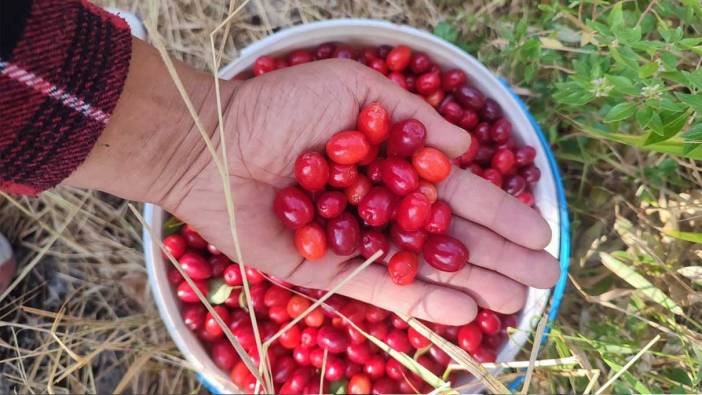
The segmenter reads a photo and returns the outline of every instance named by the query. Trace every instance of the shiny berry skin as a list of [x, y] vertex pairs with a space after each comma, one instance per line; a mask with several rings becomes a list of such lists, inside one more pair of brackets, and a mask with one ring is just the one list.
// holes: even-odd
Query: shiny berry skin
[[316, 222], [311, 222], [308, 224], [295, 230], [295, 234], [294, 238], [296, 251], [302, 257], [314, 261], [323, 257], [327, 252], [327, 237], [325, 229], [321, 225]]
[[202, 328], [205, 322], [207, 311], [204, 305], [198, 303], [196, 304], [188, 304], [183, 307], [181, 311], [182, 318], [185, 325], [192, 331], [197, 331]]
[[171, 265], [169, 265], [166, 269], [167, 273], [166, 274], [169, 283], [175, 286], [179, 285], [180, 283], [184, 281], [183, 277], [176, 268]]
[[181, 234], [190, 248], [201, 250], [206, 248], [208, 243], [196, 230], [189, 225], [185, 225], [181, 230]]
[[448, 121], [454, 124], [459, 124], [464, 114], [464, 110], [454, 101], [445, 99], [440, 105], [438, 110], [441, 115]]
[[467, 109], [480, 110], [484, 107], [486, 102], [486, 98], [483, 93], [475, 88], [471, 87], [466, 84], [463, 84], [456, 88], [453, 94], [456, 100], [462, 106]]
[[368, 62], [368, 67], [384, 75], [387, 75], [389, 70], [384, 60], [380, 59], [374, 59]]
[[394, 48], [388, 45], [379, 45], [376, 50], [378, 57], [385, 59], [389, 53], [389, 52]]
[[443, 370], [441, 365], [439, 364], [432, 358], [428, 355], [424, 354], [417, 359], [417, 362], [425, 368], [434, 374], [434, 375], [441, 376]]
[[302, 366], [306, 366], [310, 364], [310, 348], [305, 348], [298, 346], [293, 350], [292, 354], [293, 358], [298, 365]]
[[311, 348], [317, 345], [317, 334], [318, 330], [314, 327], [309, 327], [309, 326], [303, 330], [301, 334], [300, 347]]
[[495, 148], [497, 149], [501, 149], [505, 148], [511, 150], [515, 153], [516, 145], [514, 139], [510, 137], [506, 141], [499, 143], [496, 142]]
[[261, 284], [266, 281], [266, 277], [259, 271], [251, 267], [245, 267], [245, 271], [246, 277], [250, 285], [256, 285]]
[[231, 344], [227, 339], [223, 339], [214, 343], [210, 351], [210, 354], [214, 362], [220, 369], [227, 370], [231, 369], [239, 360], [238, 356], [235, 350]]
[[330, 381], [335, 381], [343, 378], [345, 374], [346, 367], [346, 363], [342, 359], [332, 356], [328, 356], [325, 369], [325, 380]]
[[502, 187], [503, 182], [503, 178], [501, 173], [498, 171], [492, 168], [488, 168], [483, 171], [482, 176], [482, 177], [498, 187]]
[[491, 138], [495, 143], [500, 144], [507, 142], [511, 138], [512, 125], [506, 118], [500, 118], [493, 123], [490, 129], [490, 134]]
[[482, 144], [486, 144], [491, 142], [490, 128], [490, 124], [486, 122], [481, 122], [476, 126], [472, 132], [473, 136]]
[[516, 149], [515, 154], [515, 162], [518, 166], [522, 167], [527, 166], [532, 164], [536, 156], [536, 151], [533, 147], [529, 146], [524, 146]]
[[204, 258], [200, 254], [192, 252], [187, 252], [180, 257], [179, 262], [182, 269], [188, 276], [194, 280], [203, 280], [212, 276], [212, 271], [210, 266]]
[[438, 234], [443, 234], [447, 232], [451, 223], [452, 213], [450, 206], [445, 201], [437, 200], [431, 207], [431, 211], [428, 219], [423, 229], [429, 233]]
[[535, 199], [533, 195], [530, 191], [524, 191], [515, 197], [519, 200], [528, 206], [533, 207], [535, 203]]
[[[288, 349], [293, 349], [297, 347], [300, 343], [301, 333], [299, 326], [294, 325], [288, 329], [281, 334], [278, 338], [278, 343], [284, 347]], [[283, 324], [280, 328], [281, 331], [287, 324]]]
[[483, 120], [490, 122], [494, 122], [502, 116], [502, 111], [499, 104], [491, 98], [487, 98], [485, 101], [485, 104], [480, 115]]
[[409, 67], [412, 72], [416, 74], [421, 74], [427, 72], [431, 68], [432, 62], [430, 58], [426, 54], [422, 52], [415, 52], [411, 57], [410, 64], [409, 62]]
[[385, 159], [382, 163], [382, 176], [383, 182], [388, 189], [393, 193], [400, 196], [403, 196], [417, 189], [419, 185], [419, 178], [417, 173], [411, 164], [405, 160], [400, 158], [393, 157]]
[[467, 166], [472, 162], [476, 155], [480, 146], [479, 141], [475, 138], [471, 138], [470, 146], [459, 158], [461, 166]]
[[318, 330], [317, 341], [320, 348], [328, 350], [329, 353], [334, 354], [338, 354], [345, 351], [349, 343], [349, 341], [346, 335], [338, 329], [328, 325], [322, 327]]
[[281, 306], [286, 306], [292, 296], [291, 292], [283, 288], [276, 286], [270, 286], [264, 295], [264, 304], [266, 307]]
[[289, 187], [279, 190], [276, 194], [274, 204], [274, 210], [281, 222], [289, 228], [294, 229], [300, 228], [310, 222], [314, 219], [314, 206], [309, 196], [299, 189], [295, 187]]
[[359, 60], [366, 63], [366, 64], [373, 60], [380, 59], [378, 55], [376, 50], [371, 48], [367, 48], [362, 51], [361, 56]]
[[369, 346], [367, 342], [363, 342], [358, 344], [350, 344], [347, 346], [346, 353], [347, 358], [352, 362], [358, 364], [365, 364], [371, 356], [371, 351]]
[[408, 339], [411, 345], [416, 349], [422, 349], [427, 347], [431, 344], [430, 340], [425, 337], [412, 327], [408, 327]]
[[371, 257], [376, 251], [381, 250], [383, 251], [382, 255], [375, 262], [382, 262], [383, 259], [387, 254], [389, 250], [389, 242], [387, 236], [383, 233], [373, 229], [362, 231], [360, 250], [360, 255], [367, 259]]
[[411, 345], [408, 340], [406, 332], [398, 329], [395, 329], [389, 333], [386, 339], [386, 344], [393, 349], [397, 351], [405, 353], [409, 353], [412, 349]]
[[508, 149], [498, 149], [495, 153], [491, 161], [491, 167], [499, 171], [503, 174], [507, 174], [511, 171], [515, 164], [515, 159], [514, 155], [512, 151]]
[[223, 275], [223, 279], [227, 285], [232, 286], [239, 286], [243, 284], [243, 282], [240, 268], [238, 264], [231, 264], [225, 268]]
[[471, 164], [467, 169], [474, 174], [481, 177], [483, 176], [483, 169], [480, 165], [476, 164]]
[[504, 180], [503, 189], [508, 193], [514, 196], [518, 195], [525, 190], [527, 184], [525, 179], [521, 176], [517, 175], [511, 176], [506, 176]]
[[431, 183], [425, 180], [419, 180], [419, 186], [417, 190], [422, 193], [426, 196], [430, 203], [434, 203], [438, 197], [438, 192], [435, 186]]
[[441, 88], [441, 76], [439, 72], [428, 72], [420, 75], [417, 79], [415, 83], [415, 88], [419, 94], [426, 96], [430, 95], [437, 91]]
[[268, 308], [268, 318], [275, 323], [280, 324], [288, 322], [290, 319], [286, 306], [273, 306]]
[[257, 58], [252, 68], [254, 76], [259, 76], [266, 73], [276, 70], [276, 62], [274, 58], [270, 56], [265, 55]]
[[291, 318], [295, 318], [302, 314], [311, 304], [309, 300], [301, 296], [297, 295], [293, 295], [288, 302], [287, 307], [287, 311]]
[[424, 97], [424, 100], [434, 108], [438, 108], [443, 101], [445, 97], [445, 93], [441, 90], [438, 90], [433, 93]]
[[386, 361], [385, 372], [388, 377], [394, 380], [398, 381], [403, 380], [403, 377], [411, 375], [410, 374], [407, 369], [399, 362], [395, 359], [391, 357]]
[[370, 323], [382, 322], [386, 318], [388, 317], [390, 313], [387, 310], [371, 305], [366, 306], [365, 319]]
[[416, 191], [408, 194], [401, 199], [396, 208], [396, 213], [395, 220], [397, 225], [404, 231], [415, 231], [423, 228], [427, 222], [431, 213], [431, 204], [428, 199], [423, 193]]
[[305, 324], [309, 327], [320, 327], [324, 322], [325, 317], [320, 308], [316, 308], [307, 315], [304, 319]]
[[351, 130], [337, 132], [329, 139], [326, 145], [326, 151], [327, 155], [333, 162], [344, 165], [351, 165], [360, 162], [368, 153], [370, 149], [370, 143], [367, 138], [362, 132]]
[[344, 190], [348, 203], [352, 205], [358, 205], [371, 189], [372, 185], [369, 179], [361, 173], [354, 183], [348, 187]]
[[425, 261], [438, 270], [449, 272], [454, 272], [459, 270], [467, 264], [469, 257], [469, 251], [462, 242], [452, 237], [445, 235], [432, 234], [428, 238], [423, 247], [423, 256]]
[[281, 394], [301, 394], [304, 388], [310, 380], [312, 376], [311, 371], [308, 367], [300, 367], [294, 371], [291, 376], [284, 384], [281, 388], [279, 392]]
[[478, 362], [483, 363], [495, 363], [497, 355], [495, 351], [486, 347], [480, 347], [471, 354]]
[[289, 379], [293, 372], [297, 367], [297, 365], [292, 357], [288, 356], [283, 356], [276, 359], [272, 367], [273, 382], [276, 384], [282, 384]]
[[477, 113], [469, 109], [464, 109], [461, 119], [457, 123], [458, 125], [466, 130], [471, 130], [477, 126], [479, 122], [479, 118]]
[[406, 285], [412, 283], [417, 274], [419, 265], [417, 257], [414, 253], [407, 251], [400, 251], [391, 257], [388, 263], [387, 268], [389, 276], [394, 283], [398, 285]]
[[409, 157], [417, 150], [423, 147], [425, 143], [427, 132], [425, 126], [419, 121], [415, 119], [406, 119], [391, 126], [388, 141], [387, 152], [389, 156]]
[[361, 331], [367, 331], [368, 326], [365, 321], [354, 321], [354, 322], [358, 328], [357, 330], [353, 325], [349, 325], [344, 322], [343, 321], [342, 325], [346, 324], [346, 331], [350, 341], [350, 344], [360, 344], [366, 342], [366, 338]]
[[488, 335], [496, 334], [500, 331], [501, 327], [501, 323], [500, 319], [497, 314], [492, 311], [486, 309], [482, 309], [478, 314], [475, 321], [478, 325], [483, 333], [490, 334]]
[[442, 74], [442, 87], [444, 91], [451, 92], [460, 86], [466, 83], [467, 79], [466, 74], [462, 70], [456, 69], [449, 69]]
[[424, 147], [415, 152], [412, 158], [412, 164], [417, 173], [421, 178], [434, 183], [438, 183], [447, 178], [451, 171], [451, 163], [449, 159], [444, 153], [437, 149], [430, 147]]
[[398, 387], [395, 381], [386, 377], [374, 380], [371, 392], [371, 394], [377, 395], [382, 394], [393, 394], [398, 393]]
[[[187, 244], [185, 239], [183, 236], [176, 234], [172, 234], [163, 239], [163, 244], [165, 249], [177, 260], [186, 252], [187, 248]], [[164, 257], [168, 256], [164, 253]]]
[[[350, 378], [357, 374], [361, 373], [363, 369], [361, 365], [354, 363], [347, 363], [345, 373], [345, 378]], [[341, 381], [345, 386], [345, 381]]]
[[318, 215], [323, 218], [328, 219], [334, 218], [340, 215], [345, 209], [347, 205], [347, 199], [344, 193], [337, 191], [328, 191], [323, 193], [318, 197], [316, 202], [317, 212]]
[[385, 358], [381, 355], [377, 354], [367, 358], [365, 362], [363, 367], [363, 371], [371, 377], [371, 379], [377, 379], [385, 375]]
[[388, 67], [391, 71], [403, 71], [409, 64], [411, 57], [412, 52], [410, 48], [404, 45], [399, 45], [391, 50], [387, 55], [385, 59], [386, 63]]
[[472, 353], [477, 350], [480, 346], [482, 339], [482, 332], [476, 322], [471, 322], [471, 323], [464, 325], [460, 327], [457, 336], [457, 343], [461, 348], [470, 353]]
[[389, 134], [390, 126], [390, 117], [388, 111], [377, 102], [373, 102], [362, 108], [357, 120], [357, 129], [365, 134], [371, 144], [377, 145], [386, 140]]
[[234, 368], [231, 372], [231, 381], [235, 384], [240, 388], [244, 387], [246, 383], [252, 379], [256, 380], [255, 379], [252, 373], [248, 369], [242, 360], [236, 364]]
[[351, 394], [370, 394], [372, 386], [371, 380], [368, 375], [361, 373], [355, 375], [350, 378], [346, 389], [346, 393]]
[[212, 276], [218, 277], [223, 274], [224, 270], [232, 263], [226, 256], [219, 254], [221, 255], [212, 255], [208, 260], [208, 264], [211, 268]]
[[318, 46], [315, 51], [315, 59], [319, 60], [323, 59], [327, 59], [332, 57], [336, 49], [336, 45], [333, 43], [323, 43]]
[[358, 170], [355, 165], [341, 165], [334, 162], [330, 163], [329, 176], [328, 184], [333, 187], [338, 188], [345, 188], [353, 184], [359, 176]]
[[539, 168], [535, 166], [530, 166], [526, 167], [520, 171], [521, 175], [529, 184], [534, 184], [539, 181], [539, 180], [541, 176], [541, 172]]
[[309, 191], [317, 191], [323, 189], [325, 186], [329, 177], [329, 166], [326, 160], [322, 154], [318, 152], [310, 151], [299, 155], [294, 166], [294, 172], [297, 182], [305, 189]]
[[373, 322], [368, 325], [368, 329], [367, 333], [372, 336], [373, 336], [382, 341], [386, 341], [385, 340], [389, 331], [389, 328], [387, 323], [383, 321], [378, 322]]
[[383, 159], [376, 158], [373, 162], [369, 163], [366, 168], [366, 174], [370, 181], [374, 184], [378, 184], [382, 183], [382, 165]]
[[408, 86], [407, 83], [406, 78], [403, 73], [396, 72], [392, 72], [388, 74], [388, 78], [397, 85], [406, 90], [408, 90]]
[[314, 367], [320, 369], [322, 366], [324, 358], [324, 350], [318, 347], [314, 348], [312, 348], [310, 352], [310, 364]]
[[[223, 330], [216, 320], [212, 314], [208, 312], [205, 319], [204, 328], [208, 333], [211, 337], [215, 338], [220, 336], [223, 334]], [[228, 326], [229, 322], [229, 311], [226, 307], [222, 306], [214, 306], [213, 308], [222, 320], [225, 326]]]
[[250, 301], [253, 308], [256, 314], [263, 316], [268, 316], [268, 309], [265, 305], [264, 301], [265, 293], [269, 287], [267, 283], [254, 284], [250, 289], [251, 300]]
[[237, 308], [231, 312], [230, 317], [229, 327], [232, 332], [245, 327], [251, 328], [251, 321], [248, 313], [241, 309]]
[[381, 186], [373, 187], [364, 197], [358, 205], [358, 214], [365, 223], [371, 226], [381, 226], [389, 222], [391, 219], [394, 208], [395, 198], [389, 189]]
[[340, 59], [354, 59], [355, 57], [355, 51], [352, 49], [346, 46], [341, 46], [337, 47], [334, 53], [334, 57]]
[[486, 335], [483, 340], [482, 344], [487, 347], [491, 349], [496, 350], [500, 348], [507, 338], [507, 336], [501, 332], [493, 335]]
[[432, 358], [438, 363], [442, 366], [447, 366], [451, 361], [450, 356], [439, 347], [436, 345], [432, 345], [429, 349], [429, 353]]
[[326, 229], [327, 235], [327, 243], [329, 247], [335, 254], [345, 256], [352, 255], [358, 247], [360, 243], [360, 227], [358, 221], [352, 214], [345, 212], [339, 216], [328, 221]]
[[399, 248], [416, 253], [420, 253], [427, 239], [428, 235], [426, 231], [420, 230], [408, 232], [403, 230], [395, 224], [391, 228], [390, 235], [391, 241]]
[[359, 324], [365, 320], [366, 304], [362, 302], [355, 300], [349, 300], [345, 305], [341, 307], [341, 314], [345, 316], [354, 323]]
[[[199, 299], [194, 290], [190, 286], [187, 281], [183, 281], [177, 288], [176, 295], [181, 301], [189, 303], [199, 302]], [[206, 281], [202, 280], [194, 280], [195, 285], [200, 291], [204, 297], [207, 297], [208, 291], [208, 285]]]
[[291, 52], [287, 55], [287, 59], [290, 65], [293, 66], [305, 63], [312, 62], [313, 58], [312, 54], [308, 51], [303, 49], [298, 49], [300, 50], [295, 50]]

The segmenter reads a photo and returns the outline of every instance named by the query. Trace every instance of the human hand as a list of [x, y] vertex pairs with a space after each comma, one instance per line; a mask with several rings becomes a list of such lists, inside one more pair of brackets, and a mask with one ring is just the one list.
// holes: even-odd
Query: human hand
[[[439, 148], [452, 157], [460, 155], [469, 146], [469, 134], [445, 121], [423, 100], [402, 90], [376, 72], [351, 61], [327, 60], [284, 69], [244, 82], [221, 82], [233, 85], [234, 92], [224, 104], [224, 128], [231, 187], [236, 209], [237, 229], [245, 263], [282, 280], [305, 287], [331, 289], [363, 261], [357, 257], [336, 256], [331, 252], [318, 261], [307, 261], [300, 257], [293, 244], [293, 235], [274, 215], [272, 207], [276, 190], [294, 184], [293, 165], [299, 153], [312, 149], [321, 151], [330, 136], [340, 130], [354, 129], [358, 111], [364, 105], [376, 100], [389, 110], [394, 121], [415, 117], [427, 126], [427, 144]], [[474, 319], [478, 305], [503, 313], [515, 313], [524, 305], [528, 286], [547, 288], [555, 285], [559, 272], [556, 260], [543, 250], [550, 239], [550, 229], [537, 212], [471, 172], [454, 169], [448, 179], [438, 185], [439, 197], [451, 205], [454, 215], [449, 233], [462, 241], [470, 251], [470, 264], [456, 273], [440, 272], [422, 261], [416, 281], [409, 285], [398, 286], [391, 281], [384, 266], [376, 263], [368, 267], [340, 289], [339, 293], [391, 310], [446, 324], [461, 324]], [[209, 152], [200, 145], [196, 153], [190, 152], [187, 169], [174, 183], [160, 202], [166, 209], [192, 226], [230, 257], [236, 257], [229, 225], [222, 180]], [[218, 151], [223, 147], [216, 131], [210, 131]]]

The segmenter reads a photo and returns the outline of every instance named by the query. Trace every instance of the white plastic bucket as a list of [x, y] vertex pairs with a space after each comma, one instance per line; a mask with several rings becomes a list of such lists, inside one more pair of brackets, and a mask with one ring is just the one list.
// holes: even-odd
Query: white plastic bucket
[[[459, 68], [466, 72], [472, 84], [499, 103], [505, 116], [513, 123], [513, 133], [518, 143], [531, 145], [537, 150], [536, 165], [542, 170], [542, 177], [533, 190], [536, 205], [550, 226], [553, 237], [546, 250], [561, 261], [561, 279], [555, 289], [550, 317], [555, 318], [565, 284], [569, 244], [568, 239], [568, 221], [562, 185], [552, 152], [525, 106], [507, 87], [476, 59], [455, 46], [429, 33], [406, 26], [375, 20], [351, 19], [339, 19], [312, 23], [284, 29], [253, 44], [242, 50], [239, 58], [221, 70], [220, 77], [229, 80], [239, 73], [250, 68], [258, 56], [265, 55], [279, 55], [297, 48], [310, 48], [322, 43], [335, 41], [360, 46], [394, 45], [405, 44], [416, 50], [425, 52], [442, 67]], [[144, 208], [145, 219], [153, 230], [153, 236], [144, 230], [144, 244], [146, 263], [152, 292], [162, 318], [172, 338], [182, 353], [199, 374], [204, 385], [214, 393], [238, 392], [226, 373], [217, 368], [195, 334], [186, 328], [181, 318], [178, 301], [173, 290], [166, 277], [166, 266], [157, 243], [162, 237], [162, 225], [165, 218], [164, 210], [148, 204]], [[534, 318], [543, 316], [552, 290], [533, 289], [529, 291], [525, 307], [518, 316], [518, 328], [498, 353], [497, 361], [512, 361], [526, 342], [535, 324]]]

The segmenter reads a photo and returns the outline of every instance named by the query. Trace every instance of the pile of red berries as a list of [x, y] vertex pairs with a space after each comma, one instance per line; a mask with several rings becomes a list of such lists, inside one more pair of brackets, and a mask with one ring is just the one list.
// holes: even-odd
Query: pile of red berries
[[458, 240], [446, 234], [452, 215], [451, 209], [446, 202], [437, 199], [437, 190], [435, 185], [448, 177], [452, 166], [449, 158], [439, 150], [425, 146], [427, 132], [423, 124], [415, 119], [403, 120], [391, 126], [389, 113], [378, 103], [372, 103], [362, 109], [357, 120], [357, 129], [338, 132], [330, 138], [326, 145], [326, 155], [313, 151], [304, 152], [297, 158], [294, 168], [295, 177], [299, 185], [281, 189], [275, 197], [274, 211], [284, 224], [295, 231], [294, 242], [300, 255], [310, 260], [321, 259], [329, 249], [338, 255], [351, 255], [358, 252], [367, 259], [380, 249], [387, 254], [391, 240], [400, 251], [390, 258], [387, 265], [390, 277], [397, 285], [411, 284], [419, 268], [417, 254], [421, 252], [425, 261], [440, 270], [453, 272], [462, 268], [468, 261], [468, 249]]
[[[333, 295], [319, 308], [314, 310], [275, 340], [267, 353], [276, 393], [320, 394], [320, 377], [324, 376], [323, 393], [379, 394], [384, 393], [428, 393], [433, 389], [419, 377], [380, 349], [346, 321], [342, 315], [366, 332], [384, 342], [390, 347], [415, 358], [417, 362], [439, 377], [446, 375], [455, 382], [456, 376], [446, 369], [451, 361], [447, 354], [393, 313], [340, 295]], [[163, 244], [179, 263], [184, 272], [193, 279], [199, 289], [213, 304], [214, 308], [240, 344], [257, 365], [260, 360], [252, 324], [242, 290], [243, 279], [239, 267], [202, 238], [194, 229], [186, 225], [178, 232], [165, 237]], [[200, 302], [193, 290], [169, 262], [168, 279], [176, 289], [176, 295], [182, 303], [181, 312], [185, 325], [200, 338], [216, 365], [229, 373], [233, 382], [246, 393], [254, 393], [256, 381], [236, 352], [213, 317]], [[310, 306], [313, 300], [322, 296], [324, 291], [297, 287], [269, 278], [252, 268], [247, 268], [245, 274], [250, 286], [251, 305], [257, 317], [258, 329], [263, 341], [269, 339]], [[516, 326], [515, 315], [502, 316], [489, 310], [481, 310], [474, 322], [461, 326], [448, 326], [426, 323], [433, 331], [464, 349], [480, 362], [495, 362], [496, 353], [507, 338], [507, 328]], [[212, 294], [221, 292], [223, 288], [230, 293], [219, 300], [212, 300]], [[322, 372], [325, 349], [328, 353], [325, 368]]]

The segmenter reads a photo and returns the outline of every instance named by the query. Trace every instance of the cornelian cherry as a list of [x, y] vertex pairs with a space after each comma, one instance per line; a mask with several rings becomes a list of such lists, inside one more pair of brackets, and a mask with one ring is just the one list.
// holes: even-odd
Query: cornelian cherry
[[437, 200], [433, 205], [432, 203], [430, 214], [424, 228], [429, 233], [438, 234], [442, 234], [447, 232], [451, 223], [452, 213], [450, 206], [445, 202], [441, 200]]
[[431, 71], [420, 75], [417, 79], [415, 84], [415, 88], [419, 94], [424, 95], [430, 95], [437, 91], [441, 88], [441, 76], [439, 71], [432, 72]]
[[254, 76], [258, 76], [275, 70], [276, 66], [276, 62], [274, 58], [270, 56], [265, 55], [257, 58], [253, 66], [253, 70]]
[[373, 102], [362, 108], [357, 121], [357, 126], [358, 130], [364, 133], [371, 144], [376, 145], [381, 143], [387, 139], [390, 127], [390, 116], [386, 109], [376, 102]]
[[409, 157], [416, 151], [424, 146], [426, 138], [426, 128], [421, 122], [415, 119], [406, 119], [391, 126], [389, 136], [387, 148], [387, 152], [389, 156]]
[[298, 157], [295, 163], [294, 168], [295, 177], [299, 184], [305, 189], [309, 191], [317, 191], [324, 188], [329, 178], [329, 166], [326, 160], [322, 154], [318, 152], [310, 151], [302, 154]]
[[458, 87], [464, 84], [467, 80], [466, 74], [462, 70], [456, 69], [449, 69], [443, 73], [442, 78], [442, 87], [445, 91], [450, 92], [454, 90]]
[[335, 254], [345, 256], [352, 255], [359, 245], [360, 241], [360, 229], [358, 221], [352, 214], [346, 212], [328, 221], [327, 226], [327, 242], [329, 247]]
[[312, 222], [304, 226], [295, 230], [294, 239], [294, 243], [299, 254], [303, 257], [309, 260], [317, 260], [321, 258], [326, 254], [327, 248], [327, 242], [325, 229], [318, 222]]
[[462, 326], [459, 329], [457, 336], [458, 345], [463, 349], [468, 352], [472, 353], [477, 350], [480, 346], [482, 339], [482, 333], [479, 327], [474, 321], [470, 323]]
[[346, 393], [351, 394], [370, 394], [372, 386], [370, 377], [363, 373], [359, 373], [352, 376], [347, 384]]
[[412, 165], [420, 177], [430, 182], [437, 183], [442, 181], [447, 178], [451, 171], [451, 162], [445, 154], [439, 150], [431, 147], [424, 147], [415, 152], [412, 158]]
[[347, 205], [347, 199], [344, 193], [337, 191], [328, 191], [323, 193], [318, 197], [316, 202], [317, 210], [317, 214], [323, 218], [328, 219], [334, 218], [340, 215], [345, 209]]
[[326, 147], [326, 153], [329, 158], [336, 163], [344, 165], [350, 165], [358, 163], [365, 158], [370, 149], [370, 143], [366, 136], [361, 132], [352, 130], [338, 132], [328, 140]]
[[403, 71], [409, 64], [411, 57], [412, 52], [410, 48], [404, 45], [399, 45], [391, 50], [387, 55], [385, 59], [386, 63], [388, 67], [391, 71]]
[[[176, 259], [178, 259], [186, 252], [187, 246], [186, 240], [183, 236], [176, 234], [172, 234], [163, 239], [163, 244], [165, 249]], [[164, 257], [168, 256], [164, 253]]]
[[416, 253], [420, 253], [428, 236], [427, 232], [423, 230], [409, 231], [405, 231], [395, 224], [391, 228], [390, 237], [393, 243], [398, 247]]
[[370, 229], [372, 230], [364, 230], [361, 237], [360, 252], [363, 257], [367, 259], [380, 249], [384, 252], [375, 262], [382, 262], [383, 258], [388, 254], [389, 247], [389, 243], [386, 235], [379, 231]]
[[490, 335], [496, 334], [500, 331], [501, 327], [501, 323], [500, 319], [497, 314], [490, 310], [483, 309], [479, 311], [479, 312], [475, 320], [483, 333]]
[[382, 226], [390, 221], [394, 207], [394, 202], [395, 198], [391, 192], [387, 188], [380, 186], [374, 187], [363, 197], [358, 206], [358, 214], [365, 223], [371, 226]]
[[429, 219], [431, 212], [431, 204], [426, 196], [420, 192], [412, 192], [402, 198], [397, 206], [395, 220], [397, 225], [404, 231], [415, 231], [423, 228]]
[[431, 183], [425, 180], [420, 180], [419, 183], [418, 191], [422, 193], [426, 196], [430, 203], [434, 203], [438, 197], [438, 192], [435, 186]]
[[416, 255], [408, 251], [400, 251], [393, 255], [390, 259], [387, 266], [389, 275], [391, 279], [395, 284], [402, 285], [406, 285], [412, 283], [418, 271], [418, 260]]
[[426, 262], [435, 268], [442, 271], [453, 272], [460, 270], [467, 264], [469, 256], [469, 251], [462, 242], [450, 236], [437, 234], [431, 234], [423, 245], [423, 256]]
[[393, 157], [383, 160], [382, 165], [382, 180], [386, 187], [395, 194], [401, 196], [405, 195], [417, 189], [419, 185], [419, 178], [417, 173], [409, 162], [400, 158]]
[[354, 205], [358, 205], [361, 201], [368, 193], [372, 187], [372, 185], [370, 181], [365, 175], [361, 174], [352, 185], [348, 186], [344, 191], [349, 204]]
[[512, 151], [508, 149], [498, 149], [495, 153], [492, 159], [491, 164], [492, 168], [497, 170], [504, 175], [509, 173], [515, 165], [515, 157]]
[[274, 204], [274, 211], [283, 224], [292, 229], [296, 229], [301, 227], [312, 221], [314, 217], [314, 206], [309, 196], [296, 187], [287, 187], [278, 191], [275, 197]]
[[358, 170], [356, 165], [342, 165], [337, 163], [331, 162], [329, 168], [329, 175], [328, 184], [333, 187], [338, 188], [345, 188], [353, 184], [359, 176]]

